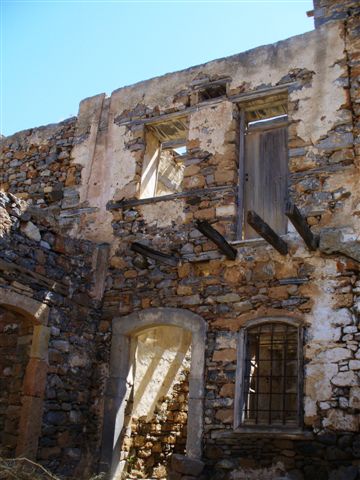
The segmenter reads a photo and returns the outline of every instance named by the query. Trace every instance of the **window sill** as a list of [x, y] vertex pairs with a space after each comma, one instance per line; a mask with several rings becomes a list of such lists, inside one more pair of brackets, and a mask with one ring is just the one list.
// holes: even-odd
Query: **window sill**
[[[260, 237], [257, 238], [241, 240], [232, 240], [228, 242], [231, 245], [235, 247], [253, 247], [265, 245], [269, 245], [269, 243], [264, 239]], [[288, 228], [288, 232], [285, 234], [279, 235], [280, 238], [285, 241], [293, 240], [300, 237], [299, 236], [296, 232], [289, 230]]]
[[305, 431], [300, 428], [296, 429], [276, 428], [256, 428], [238, 427], [233, 430], [224, 431], [220, 431], [216, 432], [216, 438], [225, 438], [237, 436], [256, 437], [268, 437], [268, 436], [285, 439], [308, 440], [314, 438], [314, 434], [309, 431]]
[[[217, 249], [212, 250], [198, 254], [184, 254], [183, 258], [188, 260], [190, 262], [195, 263], [219, 259], [225, 257], [223, 253]], [[249, 247], [253, 247], [268, 246], [269, 244], [267, 241], [261, 238], [257, 238], [253, 239], [243, 240], [238, 240], [228, 241], [228, 243], [236, 248]], [[280, 236], [284, 239], [289, 239], [289, 234]], [[300, 282], [304, 284], [304, 281]]]
[[242, 426], [244, 427], [239, 427], [235, 429], [236, 432], [250, 434], [254, 434], [256, 435], [266, 433], [264, 434], [285, 435], [289, 435], [294, 436], [303, 435], [304, 431], [300, 428], [274, 427], [248, 427]]
[[268, 242], [262, 238], [256, 238], [252, 239], [242, 240], [237, 240], [229, 241], [228, 243], [233, 246], [246, 247], [253, 247], [260, 246], [268, 244]]

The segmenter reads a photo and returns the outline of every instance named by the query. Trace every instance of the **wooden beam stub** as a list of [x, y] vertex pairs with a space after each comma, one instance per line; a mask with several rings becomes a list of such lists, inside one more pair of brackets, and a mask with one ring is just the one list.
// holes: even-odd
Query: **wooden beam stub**
[[286, 204], [285, 213], [299, 234], [303, 239], [309, 250], [314, 251], [318, 248], [319, 242], [319, 237], [315, 235], [311, 232], [310, 228], [305, 218], [301, 213], [299, 209], [289, 200]]
[[223, 236], [206, 221], [196, 221], [196, 228], [204, 235], [217, 245], [220, 250], [231, 260], [235, 260], [237, 254], [237, 250], [232, 247]]
[[159, 252], [149, 247], [134, 241], [131, 245], [131, 250], [144, 256], [144, 257], [148, 257], [171, 266], [177, 266], [178, 262], [177, 258], [171, 255]]
[[269, 225], [254, 211], [247, 211], [247, 221], [250, 226], [263, 238], [279, 252], [280, 254], [285, 255], [288, 253], [288, 247], [286, 243], [280, 237], [277, 233], [273, 231]]

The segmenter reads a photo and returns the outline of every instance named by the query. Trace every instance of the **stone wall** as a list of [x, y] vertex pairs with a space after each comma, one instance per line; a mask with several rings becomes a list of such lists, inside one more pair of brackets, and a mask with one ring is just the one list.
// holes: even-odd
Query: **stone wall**
[[[2, 392], [2, 400], [8, 403], [3, 446], [7, 446], [9, 434], [16, 435], [16, 424], [19, 420], [20, 396], [24, 387], [27, 395], [42, 395], [44, 401], [41, 433], [37, 458], [50, 469], [70, 478], [84, 473], [85, 477], [92, 470], [98, 453], [101, 423], [102, 405], [99, 394], [104, 384], [103, 377], [106, 373], [107, 357], [106, 349], [98, 348], [102, 335], [98, 329], [99, 316], [97, 310], [99, 303], [94, 297], [92, 288], [98, 277], [94, 276], [92, 263], [97, 252], [96, 246], [87, 241], [77, 241], [61, 236], [49, 227], [47, 219], [31, 214], [26, 203], [9, 194], [1, 194], [1, 204], [0, 213], [2, 220], [0, 259], [1, 276], [0, 287], [0, 299], [12, 297], [23, 299], [24, 307], [20, 304], [10, 308], [7, 301], [2, 306], [3, 317], [1, 336], [1, 348], [17, 347], [13, 353], [6, 350], [6, 362], [10, 362], [14, 355], [16, 359], [11, 366], [2, 362], [1, 375], [2, 385], [7, 382], [8, 391]], [[36, 365], [47, 371], [45, 392], [35, 393], [39, 386], [33, 381], [25, 387], [22, 380], [27, 362], [26, 354], [32, 339], [32, 326], [22, 326], [15, 339], [13, 333], [19, 317], [15, 309], [22, 308], [26, 312], [26, 299], [34, 299], [49, 310], [48, 326], [50, 330], [50, 339], [45, 362]], [[30, 329], [24, 338], [24, 328]], [[36, 411], [28, 414], [36, 416]]]
[[16, 192], [17, 196], [26, 199], [31, 198], [37, 204], [43, 207], [55, 204], [60, 205], [63, 198], [64, 187], [77, 184], [80, 176], [75, 173], [76, 167], [69, 168], [70, 162], [70, 156], [74, 141], [74, 130], [77, 118], [71, 118], [61, 123], [23, 131], [2, 140], [2, 154], [0, 167], [0, 183], [3, 191]]
[[133, 420], [132, 428], [131, 443], [129, 448], [128, 465], [128, 478], [154, 478], [163, 479], [167, 478], [169, 467], [169, 461], [174, 453], [179, 454], [184, 454], [185, 450], [187, 427], [187, 416], [188, 384], [187, 380], [188, 372], [184, 371], [179, 374], [179, 383], [175, 383], [167, 396], [161, 398], [156, 406], [154, 414], [150, 420], [145, 417]]
[[344, 0], [341, 2], [334, 0], [314, 0], [314, 13], [315, 27], [317, 28], [325, 23], [331, 21], [346, 20], [350, 18], [355, 19], [359, 12], [359, 6], [357, 0]]
[[[231, 261], [220, 258], [204, 262], [185, 262], [176, 268], [152, 264], [146, 271], [131, 266], [124, 268], [122, 277], [127, 279], [130, 270], [134, 279], [126, 280], [129, 291], [110, 292], [111, 298], [121, 298], [120, 309], [124, 313], [133, 309], [132, 305], [151, 306], [170, 306], [189, 309], [203, 316], [209, 324], [207, 359], [205, 414], [205, 457], [213, 473], [215, 469], [226, 471], [238, 465], [255, 467], [259, 465], [268, 466], [275, 458], [284, 462], [298, 477], [303, 470], [307, 479], [321, 471], [324, 479], [329, 469], [335, 469], [340, 465], [350, 465], [358, 455], [358, 377], [359, 339], [357, 302], [359, 285], [359, 265], [343, 258], [325, 258], [320, 254], [308, 254], [304, 260], [299, 254], [304, 248], [294, 242], [292, 255], [286, 260], [266, 246], [256, 246], [256, 260], [253, 247], [241, 247], [238, 261]], [[269, 439], [269, 451], [266, 455], [266, 436], [257, 440], [232, 432], [236, 367], [236, 342], [238, 330], [249, 318], [279, 315], [297, 316], [304, 319], [306, 344], [304, 349], [305, 363], [305, 433], [297, 440], [279, 440], [278, 445], [288, 445], [276, 451], [273, 441]], [[346, 452], [339, 449], [322, 447], [323, 443], [329, 446], [336, 446], [336, 431], [347, 432]], [[134, 281], [144, 283], [141, 293], [134, 292]], [[315, 433], [307, 436], [306, 431]]]
[[[207, 321], [203, 454], [206, 478], [228, 479], [229, 470], [240, 467], [265, 468], [281, 460], [292, 479], [355, 479], [359, 465], [360, 280], [359, 97], [359, 19], [356, 2], [315, 2], [316, 30], [281, 42], [117, 90], [107, 99], [103, 94], [82, 101], [78, 117], [51, 127], [15, 135], [5, 141], [6, 188], [33, 200], [33, 205], [25, 208], [12, 196], [3, 197], [2, 222], [5, 240], [2, 245], [3, 287], [39, 300], [50, 307], [49, 323], [51, 330], [44, 422], [38, 458], [53, 470], [68, 476], [84, 474], [97, 462], [110, 343], [112, 319], [153, 307], [171, 307], [192, 311]], [[238, 235], [240, 202], [238, 177], [241, 172], [241, 109], [254, 99], [258, 102], [277, 95], [286, 96], [288, 118], [289, 196], [302, 212], [313, 234], [319, 236], [319, 248], [311, 252], [290, 223], [282, 239], [288, 243], [288, 254], [281, 255], [262, 239], [245, 241]], [[290, 318], [302, 322], [304, 333], [303, 429], [294, 433], [248, 434], [233, 430], [239, 330], [255, 318]], [[185, 118], [187, 155], [181, 192], [169, 197], [141, 198], [148, 159], [149, 130], [153, 125], [173, 126], [174, 118]], [[135, 422], [129, 465], [145, 476], [146, 461], [131, 465], [132, 458], [150, 458], [151, 468], [172, 449], [170, 440], [158, 453], [160, 440], [144, 432], [167, 422], [161, 419]], [[227, 259], [198, 229], [196, 222], [206, 220], [221, 233], [236, 251], [236, 260]], [[141, 256], [131, 248], [134, 241], [168, 255], [165, 262]], [[106, 258], [92, 241], [110, 243], [108, 272], [105, 268]], [[173, 473], [174, 480], [189, 473], [178, 456], [179, 463]]]
[[75, 116], [60, 123], [23, 131], [1, 140], [2, 146], [0, 164], [0, 186], [2, 190], [14, 193], [20, 198], [32, 201], [32, 205], [41, 209], [46, 209], [46, 214], [53, 222], [54, 226], [66, 233], [76, 221], [76, 215], [71, 208], [78, 204], [79, 198], [74, 186], [80, 184], [82, 166], [73, 161], [72, 156], [73, 146], [87, 138], [88, 133], [84, 132], [79, 136], [76, 131], [77, 121]]
[[[163, 306], [188, 309], [202, 316], [208, 322], [205, 415], [205, 451], [206, 471], [209, 478], [227, 478], [229, 470], [238, 467], [268, 467], [279, 459], [293, 478], [355, 478], [357, 473], [359, 430], [358, 397], [359, 382], [358, 373], [359, 340], [358, 317], [359, 262], [358, 219], [358, 151], [354, 134], [358, 125], [353, 111], [357, 104], [356, 89], [348, 83], [356, 81], [349, 73], [349, 52], [358, 50], [353, 34], [348, 34], [348, 23], [339, 22], [318, 30], [333, 47], [327, 66], [317, 58], [305, 65], [303, 55], [286, 71], [277, 63], [279, 83], [290, 82], [288, 112], [290, 118], [289, 133], [290, 196], [305, 215], [312, 231], [320, 236], [320, 251], [309, 252], [293, 229], [288, 233], [289, 255], [283, 257], [262, 241], [237, 244], [237, 259], [233, 261], [225, 259], [211, 242], [199, 233], [195, 225], [196, 219], [206, 219], [229, 240], [235, 239], [237, 206], [235, 186], [238, 152], [237, 110], [224, 100], [220, 103], [189, 114], [189, 135], [184, 187], [187, 194], [173, 199], [148, 201], [131, 199], [141, 178], [141, 165], [144, 152], [144, 126], [134, 121], [126, 126], [128, 139], [124, 147], [124, 159], [132, 155], [136, 160], [131, 193], [125, 188], [118, 193], [123, 201], [110, 203], [113, 219], [114, 239], [103, 312], [110, 317], [117, 311], [124, 315], [143, 308]], [[304, 363], [304, 431], [296, 436], [280, 434], [275, 442], [267, 435], [249, 436], [233, 431], [237, 353], [237, 333], [251, 318], [282, 315], [302, 319], [305, 328]], [[175, 268], [152, 260], [142, 263], [129, 246], [134, 240], [181, 259]], [[126, 119], [150, 118], [153, 110], [126, 109]], [[322, 82], [329, 86], [333, 96], [326, 106], [320, 98], [327, 89]], [[211, 114], [216, 114], [220, 125], [216, 136]], [[331, 247], [331, 234], [339, 233], [337, 246]], [[310, 58], [316, 47], [307, 45], [307, 53]], [[352, 245], [346, 252], [340, 243]], [[116, 119], [120, 126], [125, 114]], [[279, 45], [279, 56], [285, 46]], [[222, 158], [222, 146], [226, 152]]]

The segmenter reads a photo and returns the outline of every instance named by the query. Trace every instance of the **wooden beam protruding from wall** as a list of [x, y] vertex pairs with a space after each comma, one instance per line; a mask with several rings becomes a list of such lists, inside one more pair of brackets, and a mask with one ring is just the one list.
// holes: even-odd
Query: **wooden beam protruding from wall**
[[171, 255], [159, 252], [149, 247], [134, 241], [131, 245], [131, 250], [144, 256], [144, 257], [148, 257], [153, 259], [171, 266], [177, 266], [178, 262], [178, 258]]
[[309, 250], [314, 251], [318, 248], [319, 242], [319, 237], [315, 235], [311, 232], [310, 228], [305, 218], [301, 213], [299, 209], [289, 200], [286, 204], [285, 213], [299, 234], [303, 239]]
[[237, 250], [232, 247], [223, 236], [206, 221], [196, 221], [196, 228], [204, 235], [217, 245], [220, 250], [231, 260], [235, 260], [237, 254]]
[[280, 254], [285, 255], [288, 253], [288, 247], [286, 243], [280, 237], [256, 212], [252, 211], [248, 211], [247, 216], [247, 221], [250, 226], [263, 238], [279, 252]]

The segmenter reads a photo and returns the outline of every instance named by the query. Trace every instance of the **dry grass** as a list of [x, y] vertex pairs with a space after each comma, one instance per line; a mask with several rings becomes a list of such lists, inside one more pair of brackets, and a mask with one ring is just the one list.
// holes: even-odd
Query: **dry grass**
[[[0, 457], [0, 480], [61, 480], [61, 479], [39, 464], [23, 457], [11, 459]], [[283, 465], [279, 463], [270, 468], [256, 469], [239, 469], [231, 473], [231, 480], [288, 480]], [[89, 480], [105, 480], [105, 476], [102, 474], [91, 477]]]
[[46, 469], [40, 465], [26, 458], [21, 458], [9, 459], [0, 457], [0, 480], [8, 480], [12, 479], [21, 480], [61, 480], [54, 475]]
[[[26, 458], [13, 458], [11, 459], [0, 457], [0, 480], [61, 480], [61, 479], [39, 464]], [[104, 480], [105, 476], [102, 474], [91, 477], [89, 480]]]

